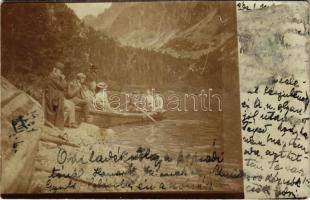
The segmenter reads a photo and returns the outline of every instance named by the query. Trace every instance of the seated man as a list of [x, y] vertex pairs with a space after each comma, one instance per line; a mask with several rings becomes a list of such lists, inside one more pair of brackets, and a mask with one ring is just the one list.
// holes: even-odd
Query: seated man
[[95, 98], [95, 94], [91, 89], [90, 91], [87, 87], [83, 92], [83, 95], [84, 99], [88, 101], [90, 111], [91, 110], [95, 110], [94, 100]]
[[75, 104], [71, 101], [65, 98], [64, 101], [64, 120], [65, 126], [69, 127], [70, 128], [77, 128], [80, 126], [76, 123], [75, 118]]
[[[128, 101], [126, 105], [126, 111], [129, 112], [142, 112], [139, 110], [139, 106], [141, 106], [139, 103], [140, 103], [140, 98], [139, 100], [138, 92], [136, 91], [132, 92], [128, 97], [129, 97]], [[126, 100], [127, 102], [127, 99]], [[143, 104], [142, 106], [143, 107]]]
[[83, 85], [84, 81], [85, 83], [86, 75], [82, 73], [78, 73], [76, 79], [69, 83], [68, 89], [68, 93], [67, 95], [69, 100], [73, 102], [76, 106], [78, 106], [82, 107], [82, 108], [86, 122], [89, 122], [89, 104], [85, 97], [84, 93], [85, 89]]

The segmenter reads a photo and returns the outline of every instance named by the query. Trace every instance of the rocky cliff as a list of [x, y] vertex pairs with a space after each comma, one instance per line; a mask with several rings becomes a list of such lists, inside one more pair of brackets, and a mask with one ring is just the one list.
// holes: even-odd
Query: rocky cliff
[[111, 7], [101, 14], [96, 17], [89, 16], [84, 18], [85, 23], [98, 30], [102, 30], [111, 37], [116, 39], [122, 44], [128, 46], [158, 50], [163, 52], [167, 52], [174, 56], [191, 57], [200, 58], [198, 57], [215, 49], [220, 46], [234, 35], [231, 28], [236, 25], [233, 13], [235, 12], [234, 5], [229, 2], [221, 3], [223, 2], [141, 2], [137, 3], [130, 2], [126, 3], [113, 3]]
[[76, 149], [77, 152], [81, 144], [99, 141], [100, 133], [99, 128], [93, 125], [83, 123], [78, 129], [67, 129], [63, 132], [48, 123], [44, 122], [43, 110], [40, 104], [30, 96], [19, 90], [3, 77], [1, 77], [1, 153], [1, 192], [6, 194], [15, 193], [39, 192], [44, 190], [46, 184], [37, 184], [44, 181], [36, 178], [42, 173], [45, 173], [45, 177], [47, 177], [46, 173], [50, 173], [52, 170], [53, 161], [55, 161], [58, 153], [53, 150], [64, 147]]
[[[43, 114], [41, 106], [32, 98], [16, 88], [1, 76], [1, 136], [2, 168], [1, 172], [2, 178], [2, 192], [7, 193], [14, 193], [18, 192], [22, 193], [27, 191], [34, 171], [33, 165], [39, 142], [42, 132], [41, 128], [43, 127]], [[27, 121], [24, 127], [23, 121], [18, 121], [15, 127], [12, 123], [14, 120], [18, 120], [21, 115], [23, 119], [33, 120], [26, 115], [35, 112], [36, 117], [34, 118], [35, 123], [33, 128], [37, 129], [29, 132], [28, 124]], [[13, 130], [16, 126], [17, 131]]]

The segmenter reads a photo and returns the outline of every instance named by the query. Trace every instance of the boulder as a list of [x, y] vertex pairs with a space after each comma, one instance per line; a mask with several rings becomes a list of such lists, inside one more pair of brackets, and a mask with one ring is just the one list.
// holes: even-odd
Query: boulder
[[[58, 147], [69, 149], [74, 152], [80, 152], [82, 147], [96, 144], [102, 140], [99, 127], [91, 124], [83, 123], [77, 129], [65, 128], [64, 132], [44, 120], [44, 114], [43, 109], [37, 101], [22, 91], [18, 89], [7, 80], [1, 76], [1, 151], [2, 155], [1, 159], [1, 193], [7, 194], [26, 193], [35, 193], [46, 192], [46, 180], [56, 162]], [[17, 124], [15, 131], [14, 127], [14, 120]]]
[[[28, 190], [34, 170], [34, 164], [35, 156], [37, 151], [41, 133], [41, 129], [43, 125], [43, 112], [40, 104], [27, 94], [19, 90], [3, 77], [1, 77], [1, 146], [2, 156], [1, 161], [2, 165], [1, 172], [1, 192], [6, 194], [11, 193], [24, 193]], [[17, 131], [13, 130], [16, 125]], [[16, 120], [16, 124], [12, 122]]]
[[81, 123], [79, 127], [80, 128], [71, 129], [73, 128], [65, 128], [64, 133], [65, 133], [65, 137], [67, 137], [68, 142], [70, 142], [79, 145], [83, 145], [88, 144], [88, 145], [92, 144], [96, 144], [102, 138], [100, 134], [100, 130], [99, 127], [91, 124], [85, 123]]
[[[64, 133], [61, 137], [66, 138], [65, 142], [59, 143], [60, 138], [51, 135], [52, 131], [50, 128], [44, 127], [43, 135], [45, 135], [43, 139], [39, 143], [39, 148], [35, 163], [36, 169], [34, 175], [33, 180], [29, 189], [29, 192], [34, 193], [50, 192], [46, 187], [49, 177], [52, 171], [53, 167], [57, 165], [57, 157], [59, 148], [63, 148], [72, 153], [77, 153], [81, 152], [86, 149], [90, 146], [99, 146], [102, 144], [98, 144], [102, 137], [100, 134], [100, 129], [96, 126], [91, 124], [83, 123], [77, 128], [65, 128]], [[59, 178], [58, 183], [61, 184], [65, 184], [66, 180], [60, 179]], [[82, 165], [80, 167], [82, 168], [87, 167]]]

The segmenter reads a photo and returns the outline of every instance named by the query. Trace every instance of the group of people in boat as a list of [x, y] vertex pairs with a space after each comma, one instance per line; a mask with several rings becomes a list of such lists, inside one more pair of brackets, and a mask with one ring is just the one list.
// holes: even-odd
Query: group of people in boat
[[[107, 90], [108, 86], [105, 82], [99, 80], [97, 75], [98, 73], [98, 68], [94, 65], [90, 65], [90, 66], [86, 73], [77, 73], [75, 77], [72, 81], [68, 82], [63, 72], [65, 67], [64, 63], [57, 62], [52, 71], [48, 76], [46, 80], [46, 84], [44, 88], [44, 97], [45, 117], [47, 121], [62, 130], [63, 130], [65, 126], [72, 128], [76, 128], [80, 126], [76, 121], [75, 115], [76, 107], [81, 107], [83, 116], [85, 122], [90, 122], [90, 116], [89, 114], [90, 110], [94, 110], [114, 112], [119, 112], [111, 107], [108, 98]], [[134, 93], [130, 95], [130, 100], [126, 106], [128, 112], [142, 112], [158, 110], [163, 108], [163, 98], [157, 93], [154, 97], [148, 89], [146, 95]], [[146, 106], [140, 107], [136, 104], [142, 99], [140, 98], [145, 98]]]
[[127, 111], [132, 112], [138, 112], [145, 111], [149, 112], [156, 111], [162, 111], [164, 110], [163, 107], [164, 102], [162, 97], [158, 91], [156, 93], [152, 94], [152, 92], [149, 88], [147, 91], [146, 89], [146, 93], [144, 93], [141, 91], [136, 91], [132, 92], [129, 98], [129, 101], [126, 107]]

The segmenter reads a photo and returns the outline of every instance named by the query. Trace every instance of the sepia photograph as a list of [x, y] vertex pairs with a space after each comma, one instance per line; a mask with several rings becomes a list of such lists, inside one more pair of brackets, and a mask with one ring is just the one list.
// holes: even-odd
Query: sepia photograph
[[[296, 152], [284, 155], [284, 148], [303, 150], [301, 163], [304, 168], [308, 159], [306, 147], [298, 145], [297, 141], [308, 141], [307, 128], [308, 119], [306, 113], [309, 103], [306, 74], [307, 69], [302, 61], [298, 72], [290, 60], [306, 60], [306, 51], [297, 48], [305, 47], [306, 39], [309, 34], [309, 21], [305, 20], [305, 6], [296, 5], [292, 3], [290, 7], [281, 3], [250, 3], [230, 1], [174, 1], [56, 2], [15, 2], [5, 1], [1, 6], [1, 195], [5, 197], [62, 197], [67, 198], [94, 197], [124, 197], [131, 194], [147, 197], [174, 197], [243, 198], [246, 192], [251, 197], [297, 197], [288, 192], [288, 182], [264, 170], [270, 169], [274, 170], [287, 169], [284, 178], [293, 168], [280, 168], [287, 158], [297, 162], [300, 157]], [[297, 79], [294, 73], [305, 75], [305, 81]], [[282, 136], [278, 140], [272, 133], [281, 132]], [[293, 144], [291, 138], [286, 138], [290, 134], [297, 135]], [[289, 23], [295, 23], [300, 32], [294, 30]], [[281, 154], [274, 151], [278, 146], [283, 149]], [[285, 22], [290, 31], [280, 28]], [[295, 178], [290, 184], [300, 187]], [[294, 87], [287, 94], [285, 87]], [[285, 126], [288, 121], [295, 126]], [[282, 119], [282, 110], [287, 112]], [[268, 184], [261, 184], [264, 179]], [[293, 130], [300, 125], [301, 129]], [[310, 180], [304, 178], [304, 183]]]
[[25, 193], [89, 193], [114, 192], [210, 192], [243, 193], [238, 70], [238, 47], [236, 33], [236, 7], [234, 2], [121, 2], [87, 3], [2, 3], [1, 22], [2, 39], [1, 44], [1, 93], [2, 193], [6, 194]]

